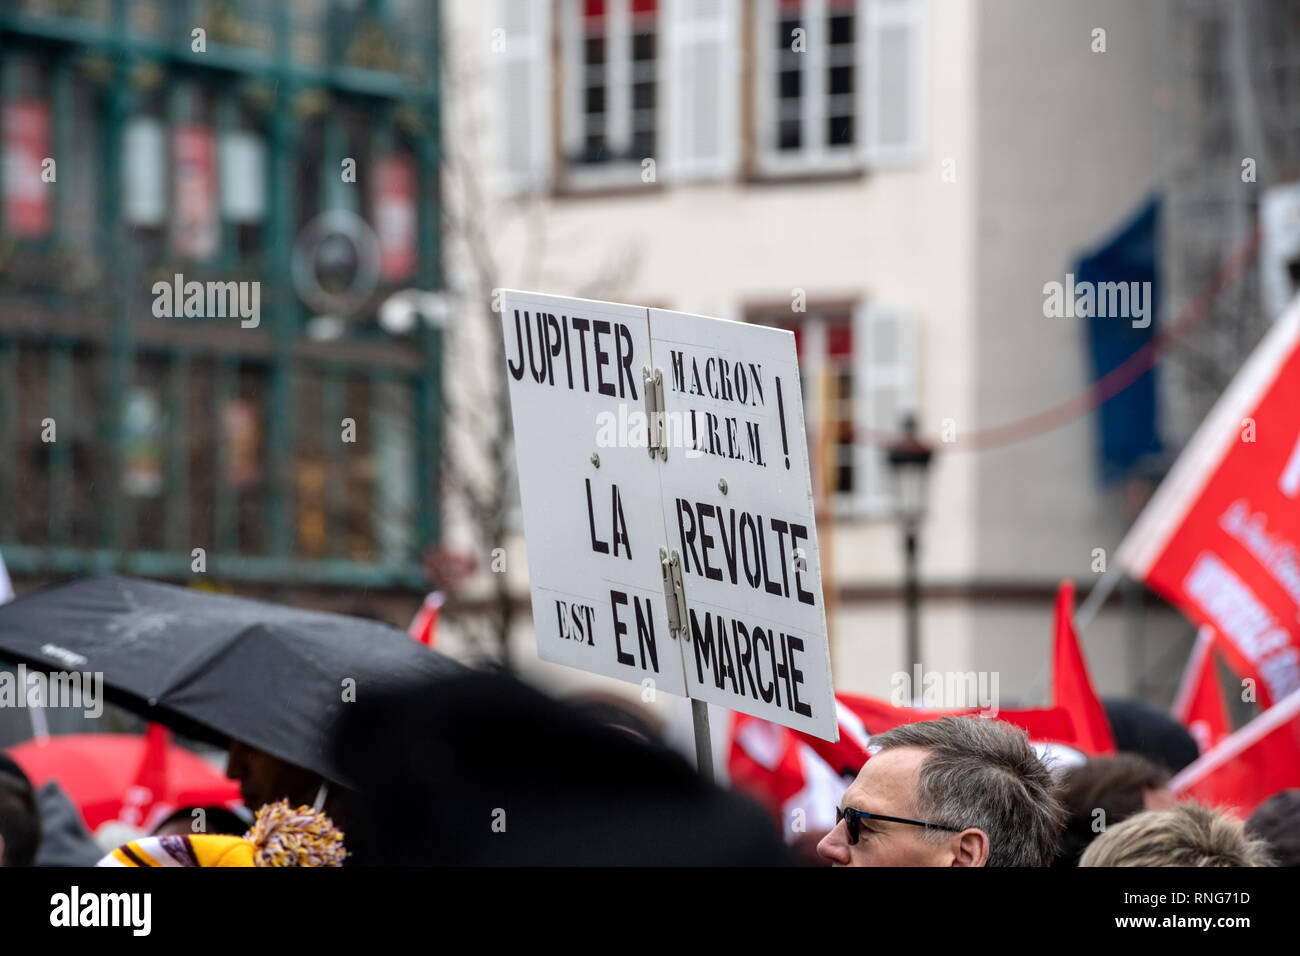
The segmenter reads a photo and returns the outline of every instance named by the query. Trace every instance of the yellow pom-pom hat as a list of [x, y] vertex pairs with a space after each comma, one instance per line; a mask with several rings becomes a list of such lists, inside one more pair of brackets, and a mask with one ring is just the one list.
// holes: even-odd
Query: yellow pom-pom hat
[[155, 836], [142, 838], [121, 846], [100, 861], [99, 866], [156, 867], [340, 867], [347, 854], [341, 833], [327, 816], [306, 806], [291, 809], [287, 800], [261, 807], [257, 813], [254, 825], [243, 837], [204, 834]]

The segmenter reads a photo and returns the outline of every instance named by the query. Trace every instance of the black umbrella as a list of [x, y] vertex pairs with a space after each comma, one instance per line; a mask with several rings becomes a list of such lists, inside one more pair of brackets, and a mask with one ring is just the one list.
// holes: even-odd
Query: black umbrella
[[46, 670], [102, 672], [105, 699], [195, 737], [224, 745], [233, 738], [355, 790], [357, 777], [331, 742], [340, 719], [356, 700], [419, 688], [465, 671], [461, 665], [421, 645], [396, 628], [374, 621], [289, 607], [123, 577], [106, 576], [51, 587], [0, 606], [0, 656]]

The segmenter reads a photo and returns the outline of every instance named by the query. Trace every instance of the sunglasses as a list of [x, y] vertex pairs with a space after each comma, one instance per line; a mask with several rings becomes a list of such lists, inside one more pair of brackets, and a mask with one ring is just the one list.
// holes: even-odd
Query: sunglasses
[[860, 821], [864, 819], [894, 822], [955, 832], [960, 832], [963, 828], [941, 824], [896, 817], [862, 811], [852, 808], [840, 808], [836, 807], [836, 821], [837, 825], [842, 819], [846, 822], [850, 845], [854, 845], [858, 842]]

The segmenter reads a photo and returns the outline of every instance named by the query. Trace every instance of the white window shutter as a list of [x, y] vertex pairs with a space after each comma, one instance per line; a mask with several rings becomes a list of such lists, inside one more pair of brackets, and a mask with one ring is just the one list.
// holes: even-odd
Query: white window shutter
[[549, 184], [552, 171], [552, 113], [551, 0], [499, 0], [499, 21], [505, 31], [505, 49], [502, 55], [501, 87], [503, 127], [500, 131], [503, 187], [507, 194], [518, 194], [543, 188]]
[[664, 178], [679, 181], [726, 178], [734, 174], [738, 158], [738, 76], [739, 8], [737, 0], [665, 0], [661, 32], [664, 39], [660, 89], [665, 111], [661, 125], [664, 135]]
[[779, 101], [776, 92], [778, 61], [772, 38], [777, 22], [777, 8], [774, 0], [756, 0], [751, 15], [754, 21], [754, 49], [751, 54], [754, 66], [752, 71], [754, 119], [754, 142], [759, 168], [766, 171], [777, 151], [778, 137]]
[[863, 132], [862, 142], [863, 160], [875, 166], [902, 165], [917, 162], [922, 158], [924, 101], [923, 0], [863, 0], [865, 25], [858, 51], [859, 76], [864, 77], [864, 95], [859, 98], [859, 127]]
[[584, 102], [586, 86], [583, 11], [582, 0], [559, 0], [557, 5], [559, 23], [562, 78], [562, 96], [560, 129], [564, 163], [570, 163], [584, 152], [585, 134]]
[[875, 514], [887, 513], [893, 506], [894, 493], [884, 443], [885, 438], [898, 432], [904, 415], [917, 412], [917, 358], [915, 321], [903, 310], [875, 303], [858, 305], [854, 315], [855, 389], [854, 408], [855, 430], [866, 435], [856, 444], [855, 467], [855, 500], [864, 512]]
[[169, 180], [165, 127], [159, 120], [146, 116], [137, 116], [129, 120], [123, 135], [122, 188], [123, 199], [122, 214], [125, 221], [132, 225], [154, 227], [162, 225], [166, 220], [168, 198], [166, 186]]

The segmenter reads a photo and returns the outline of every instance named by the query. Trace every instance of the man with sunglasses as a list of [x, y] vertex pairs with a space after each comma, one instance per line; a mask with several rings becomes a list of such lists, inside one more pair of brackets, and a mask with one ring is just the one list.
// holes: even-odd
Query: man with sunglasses
[[1024, 731], [1003, 722], [975, 717], [947, 717], [902, 726], [871, 738], [872, 755], [842, 798], [834, 829], [818, 844], [818, 852], [837, 866], [1048, 866], [1056, 855], [1065, 818], [1053, 777], [1032, 749]]

